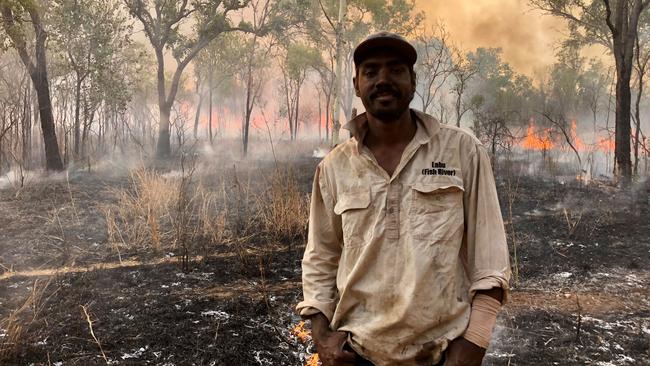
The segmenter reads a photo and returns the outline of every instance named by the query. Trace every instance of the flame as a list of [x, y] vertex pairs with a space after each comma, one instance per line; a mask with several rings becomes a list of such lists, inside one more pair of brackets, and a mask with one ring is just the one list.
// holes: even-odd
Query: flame
[[[565, 140], [561, 138], [558, 144], [558, 138], [553, 138], [551, 134], [551, 129], [539, 129], [531, 120], [524, 138], [518, 145], [525, 150], [548, 151], [554, 148], [559, 144], [562, 150], [566, 151], [570, 148], [561, 142]], [[613, 138], [609, 137], [602, 137], [596, 136], [594, 143], [586, 144], [577, 132], [577, 121], [573, 118], [568, 133], [574, 147], [580, 152], [587, 152], [599, 151], [606, 153], [612, 153], [615, 148], [615, 142]]]
[[305, 322], [304, 321], [300, 321], [291, 331], [291, 335], [292, 334], [297, 337], [299, 341], [303, 343], [306, 343], [311, 339], [310, 332], [304, 328], [305, 324]]
[[579, 151], [583, 151], [587, 150], [587, 147], [578, 135], [577, 132], [577, 124], [575, 119], [571, 121], [571, 125], [570, 134], [574, 147]]
[[[308, 343], [311, 339], [311, 335], [309, 330], [305, 329], [305, 321], [301, 321], [289, 332], [293, 335], [296, 336], [298, 340], [302, 343]], [[313, 353], [306, 361], [305, 366], [320, 366], [319, 360], [319, 356], [317, 353]]]
[[525, 137], [521, 143], [521, 145], [524, 149], [531, 150], [547, 151], [553, 148], [554, 144], [550, 135], [550, 129], [546, 129], [537, 133], [536, 126], [532, 122], [529, 126]]
[[305, 364], [305, 366], [318, 366], [320, 365], [319, 360], [319, 356], [316, 352], [316, 354], [312, 354]]
[[614, 139], [610, 137], [611, 138], [605, 138], [599, 139], [597, 143], [598, 149], [606, 153], [610, 153], [614, 152], [615, 148], [615, 143]]

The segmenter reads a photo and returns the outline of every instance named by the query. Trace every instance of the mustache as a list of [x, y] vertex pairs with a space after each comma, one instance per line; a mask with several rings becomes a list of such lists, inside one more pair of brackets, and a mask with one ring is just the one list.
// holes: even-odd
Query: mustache
[[370, 98], [373, 99], [377, 98], [380, 94], [384, 94], [388, 93], [397, 98], [401, 98], [401, 93], [396, 89], [389, 85], [383, 85], [374, 88], [370, 95]]

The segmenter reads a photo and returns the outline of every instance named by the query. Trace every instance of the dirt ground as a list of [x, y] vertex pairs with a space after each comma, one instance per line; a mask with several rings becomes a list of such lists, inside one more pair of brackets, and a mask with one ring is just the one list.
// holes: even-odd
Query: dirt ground
[[[114, 191], [128, 186], [129, 178], [125, 172], [102, 173], [80, 172], [32, 183], [22, 191], [8, 186], [0, 190], [0, 320], [0, 341], [7, 365], [303, 365], [313, 350], [310, 344], [303, 344], [291, 331], [300, 321], [293, 309], [300, 297], [300, 260], [304, 244], [301, 239], [275, 243], [255, 242], [248, 244], [265, 248], [264, 262], [255, 253], [244, 259], [225, 244], [211, 248], [208, 257], [194, 258], [187, 271], [182, 269], [176, 252], [147, 255], [137, 252], [116, 252], [108, 243], [104, 207], [116, 201]], [[510, 300], [502, 312], [484, 365], [650, 365], [650, 204], [647, 187], [639, 186], [632, 195], [622, 193], [604, 181], [585, 186], [575, 180], [507, 175], [497, 174], [499, 191], [512, 257], [518, 264]], [[307, 195], [318, 159], [303, 159], [295, 164], [300, 189]]]

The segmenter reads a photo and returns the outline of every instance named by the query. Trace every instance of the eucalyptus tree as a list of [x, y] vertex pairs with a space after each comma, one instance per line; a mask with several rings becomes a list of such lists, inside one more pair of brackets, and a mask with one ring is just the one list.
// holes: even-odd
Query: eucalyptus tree
[[283, 93], [291, 140], [296, 140], [299, 126], [300, 97], [303, 84], [308, 74], [309, 70], [315, 70], [322, 60], [318, 50], [304, 44], [298, 43], [289, 43], [284, 46], [284, 54], [280, 61], [280, 67], [283, 79], [281, 90]]
[[528, 121], [531, 105], [534, 101], [534, 89], [531, 80], [527, 77], [516, 74], [508, 64], [501, 59], [501, 49], [495, 48], [479, 48], [473, 52], [468, 52], [467, 59], [471, 68], [477, 71], [469, 83], [467, 91], [474, 120], [474, 134], [489, 146], [493, 160], [499, 148], [510, 149], [515, 139], [511, 128]]
[[[645, 78], [650, 66], [650, 12], [646, 11], [641, 14], [639, 30], [635, 41], [636, 45], [635, 49], [634, 66], [636, 90], [636, 95], [634, 103], [634, 111], [633, 118], [635, 125], [633, 140], [634, 143], [633, 148], [634, 161], [633, 166], [633, 174], [638, 176], [639, 157], [640, 147], [645, 150], [646, 155], [650, 155], [650, 148], [647, 144], [646, 139], [641, 129], [641, 100], [645, 91], [644, 86]], [[644, 143], [640, 143], [643, 137]]]
[[469, 83], [473, 77], [477, 74], [478, 70], [477, 65], [470, 63], [467, 57], [459, 49], [454, 49], [452, 59], [453, 66], [451, 72], [455, 80], [455, 81], [450, 90], [454, 97], [454, 107], [456, 118], [456, 126], [460, 127], [462, 118], [471, 108], [471, 104], [467, 99], [465, 94]]
[[650, 4], [650, 0], [570, 0], [529, 0], [532, 5], [550, 14], [567, 20], [572, 33], [572, 37], [585, 44], [598, 44], [603, 46], [613, 55], [616, 67], [616, 107], [615, 156], [617, 173], [621, 178], [622, 186], [628, 186], [631, 181], [632, 170], [630, 154], [631, 126], [631, 82], [635, 49], [640, 17]]
[[0, 0], [0, 10], [2, 26], [9, 41], [9, 46], [16, 50], [29, 74], [35, 89], [38, 102], [41, 128], [44, 142], [46, 162], [46, 170], [63, 171], [63, 163], [61, 159], [56, 133], [50, 93], [47, 64], [46, 42], [48, 35], [45, 17], [48, 13], [43, 3], [31, 0]]
[[215, 90], [222, 96], [235, 89], [235, 77], [238, 71], [241, 67], [241, 62], [245, 56], [245, 49], [241, 46], [245, 39], [242, 34], [231, 32], [220, 36], [201, 51], [194, 61], [195, 85], [196, 91], [198, 95], [198, 102], [194, 125], [194, 137], [198, 139], [198, 128], [201, 110], [203, 101], [206, 97], [203, 92], [204, 87], [207, 88], [208, 111], [208, 139], [211, 144], [214, 136], [213, 129], [213, 110], [214, 94]]
[[427, 113], [432, 114], [433, 104], [439, 92], [449, 77], [451, 76], [455, 66], [453, 62], [453, 52], [449, 40], [449, 35], [443, 25], [437, 25], [429, 30], [421, 29], [415, 38], [414, 45], [418, 53], [418, 59], [415, 66], [415, 71], [417, 75], [417, 83], [416, 94], [422, 106], [422, 110]]
[[580, 174], [582, 173], [582, 160], [575, 134], [571, 132], [572, 128], [577, 128], [577, 121], [582, 111], [582, 102], [585, 92], [583, 88], [585, 69], [585, 58], [580, 55], [580, 46], [575, 42], [570, 41], [564, 43], [563, 47], [558, 51], [558, 61], [550, 68], [550, 76], [547, 81], [547, 85], [542, 85], [545, 91], [542, 100], [542, 109], [537, 112], [550, 123], [557, 132], [559, 132], [576, 156]]
[[581, 96], [583, 107], [589, 110], [592, 118], [592, 123], [594, 136], [596, 136], [598, 129], [598, 118], [602, 100], [607, 94], [607, 89], [610, 83], [610, 73], [601, 61], [596, 59], [592, 59], [588, 61], [588, 66], [583, 73], [580, 82]]
[[[175, 1], [153, 0], [123, 0], [131, 15], [138, 20], [143, 27], [144, 33], [153, 48], [157, 64], [157, 86], [159, 113], [160, 114], [158, 139], [156, 151], [157, 156], [162, 157], [168, 156], [171, 152], [170, 139], [170, 113], [180, 86], [181, 76], [189, 64], [198, 54], [205, 47], [222, 33], [239, 30], [247, 31], [251, 29], [250, 25], [242, 21], [238, 25], [233, 24], [231, 14], [238, 10], [245, 8], [250, 4], [250, 0], [235, 1], [225, 0], [208, 1], [204, 0], [191, 1], [187, 0]], [[170, 51], [176, 63], [169, 86], [165, 77], [166, 64], [165, 55], [166, 50]]]
[[[52, 28], [52, 37], [58, 51], [63, 53], [67, 62], [75, 77], [74, 102], [74, 158], [80, 158], [81, 150], [86, 148], [81, 144], [87, 140], [87, 132], [92, 119], [84, 119], [83, 138], [82, 133], [80, 113], [82, 98], [82, 86], [87, 79], [94, 75], [94, 79], [106, 79], [113, 76], [104, 75], [114, 57], [131, 43], [130, 36], [131, 28], [120, 6], [119, 0], [53, 0], [50, 9]], [[111, 71], [121, 73], [120, 69]]]

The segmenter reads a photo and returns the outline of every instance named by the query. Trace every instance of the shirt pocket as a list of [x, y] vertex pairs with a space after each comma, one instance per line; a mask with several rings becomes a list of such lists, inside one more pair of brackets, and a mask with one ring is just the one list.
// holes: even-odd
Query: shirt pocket
[[334, 209], [334, 213], [341, 216], [344, 247], [350, 248], [363, 246], [368, 243], [369, 234], [372, 229], [371, 200], [371, 193], [369, 188], [356, 188], [340, 194]]
[[415, 182], [411, 187], [410, 230], [414, 239], [423, 240], [433, 244], [452, 239], [462, 239], [462, 233], [464, 226], [463, 199], [464, 189], [462, 180], [458, 177], [451, 177], [439, 176], [428, 180]]

